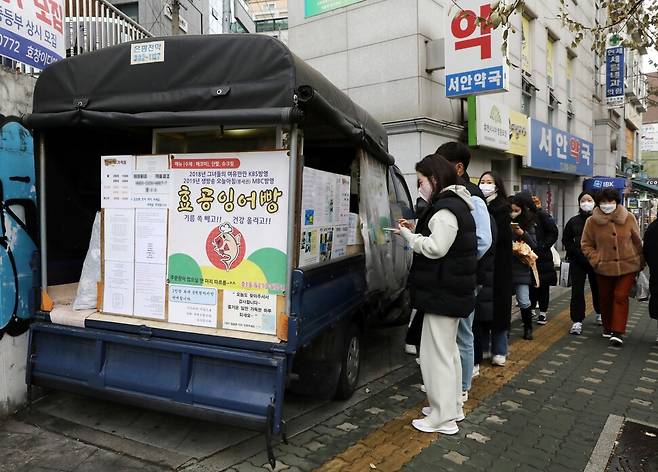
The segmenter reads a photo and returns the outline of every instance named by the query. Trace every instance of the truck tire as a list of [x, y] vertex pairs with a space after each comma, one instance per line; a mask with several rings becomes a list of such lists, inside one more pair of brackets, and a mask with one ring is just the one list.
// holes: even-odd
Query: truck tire
[[362, 356], [362, 340], [360, 331], [358, 327], [355, 323], [350, 323], [346, 332], [344, 347], [341, 362], [341, 369], [337, 384], [336, 391], [334, 398], [340, 400], [345, 400], [351, 397], [357, 387], [360, 372]]

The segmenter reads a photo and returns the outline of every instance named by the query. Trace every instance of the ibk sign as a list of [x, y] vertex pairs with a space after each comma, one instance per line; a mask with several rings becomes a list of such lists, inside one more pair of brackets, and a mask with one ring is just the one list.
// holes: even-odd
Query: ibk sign
[[453, 5], [447, 16], [445, 51], [446, 97], [458, 97], [462, 96], [507, 91], [509, 87], [509, 75], [505, 57], [502, 51], [503, 37], [503, 28], [494, 29], [484, 21], [478, 21], [478, 18], [488, 19], [491, 14], [491, 4], [485, 0], [462, 0], [458, 2], [461, 9]]

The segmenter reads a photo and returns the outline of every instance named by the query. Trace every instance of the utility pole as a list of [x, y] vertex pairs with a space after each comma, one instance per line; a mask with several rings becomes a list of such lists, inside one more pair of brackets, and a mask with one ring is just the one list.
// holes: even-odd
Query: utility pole
[[173, 37], [174, 36], [179, 34], [180, 12], [180, 0], [171, 0], [171, 4], [172, 18], [171, 17], [172, 29], [171, 33]]
[[230, 33], [231, 23], [231, 0], [223, 0], [222, 13], [222, 33], [227, 34], [225, 33]]

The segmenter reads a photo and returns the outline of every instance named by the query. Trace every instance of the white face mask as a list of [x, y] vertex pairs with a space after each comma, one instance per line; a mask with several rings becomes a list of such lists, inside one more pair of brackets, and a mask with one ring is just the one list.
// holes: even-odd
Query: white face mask
[[481, 190], [485, 197], [488, 197], [496, 192], [496, 185], [494, 184], [484, 184], [484, 183], [479, 185], [480, 190]]
[[582, 202], [580, 205], [580, 209], [584, 212], [588, 213], [592, 212], [595, 205], [594, 202], [593, 202], [585, 201], [587, 202]]
[[512, 211], [510, 214], [510, 215], [513, 220], [517, 218], [521, 213], [520, 211], [518, 212]]
[[418, 191], [421, 198], [427, 202], [429, 202], [431, 198], [432, 193], [432, 189], [430, 183], [428, 182], [424, 182], [419, 186]]
[[610, 214], [616, 210], [617, 204], [615, 203], [606, 203], [604, 204], [600, 204], [599, 207], [603, 213], [608, 214]]

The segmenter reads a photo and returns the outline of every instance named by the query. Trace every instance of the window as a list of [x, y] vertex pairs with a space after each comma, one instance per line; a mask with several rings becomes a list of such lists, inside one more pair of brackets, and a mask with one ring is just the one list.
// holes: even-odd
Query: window
[[552, 126], [556, 126], [556, 121], [558, 109], [558, 105], [559, 103], [552, 91], [549, 91], [548, 117], [548, 123]]
[[136, 22], [140, 21], [139, 20], [139, 13], [138, 2], [134, 2], [130, 3], [114, 5], [127, 16]]
[[262, 33], [263, 32], [271, 32], [284, 30], [288, 29], [288, 18], [280, 18], [278, 19], [274, 19], [260, 20], [256, 21], [256, 32]]
[[533, 99], [535, 92], [535, 88], [528, 79], [524, 76], [522, 76], [522, 84], [521, 107], [521, 112], [528, 116], [532, 116], [532, 109]]
[[556, 40], [549, 34], [547, 40], [546, 49], [547, 47], [546, 56], [547, 82], [548, 88], [554, 89], [555, 86], [554, 81], [554, 76], [555, 52]]
[[522, 18], [521, 39], [521, 70], [527, 75], [532, 75], [532, 51], [533, 49], [532, 42], [531, 20], [525, 14]]

